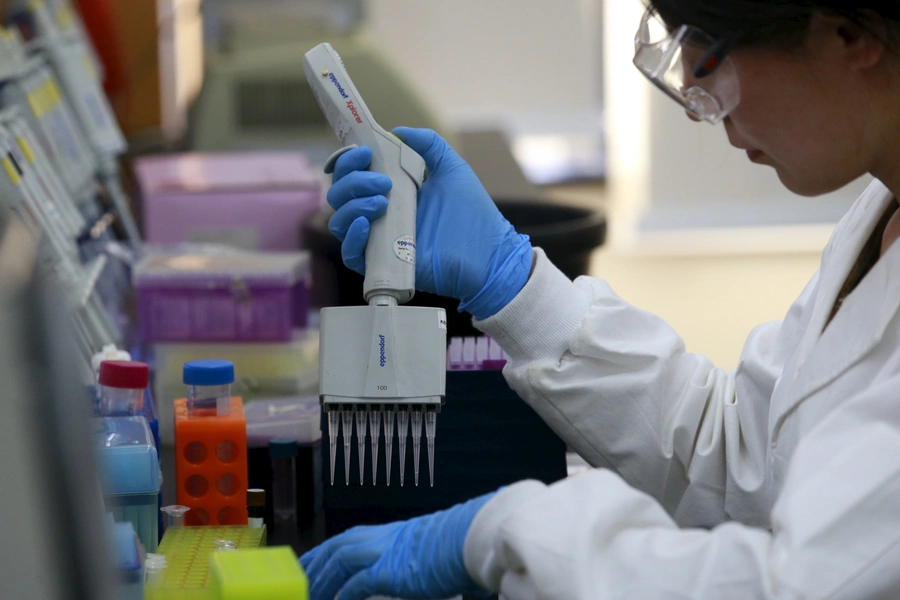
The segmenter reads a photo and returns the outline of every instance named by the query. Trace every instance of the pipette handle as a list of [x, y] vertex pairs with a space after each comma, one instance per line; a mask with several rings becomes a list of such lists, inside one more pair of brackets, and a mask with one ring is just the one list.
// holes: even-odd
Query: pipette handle
[[307, 79], [324, 114], [338, 137], [345, 146], [328, 159], [325, 169], [326, 173], [332, 172], [336, 161], [341, 154], [354, 146], [367, 145], [373, 154], [369, 170], [387, 175], [393, 181], [386, 214], [372, 224], [366, 249], [366, 275], [364, 285], [364, 297], [369, 302], [375, 302], [379, 296], [391, 296], [403, 304], [411, 299], [415, 290], [416, 229], [417, 192], [425, 178], [425, 164], [423, 159], [397, 137], [383, 129], [375, 120], [349, 76], [339, 56], [329, 44], [323, 43], [310, 50], [304, 57], [304, 68]]

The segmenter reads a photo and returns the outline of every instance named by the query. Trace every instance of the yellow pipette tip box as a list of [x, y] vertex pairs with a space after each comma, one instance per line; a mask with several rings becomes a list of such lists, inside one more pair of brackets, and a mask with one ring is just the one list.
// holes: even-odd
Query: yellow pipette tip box
[[266, 529], [243, 526], [197, 526], [195, 527], [171, 528], [166, 531], [156, 553], [165, 556], [167, 567], [162, 571], [160, 579], [152, 585], [144, 585], [145, 600], [214, 600], [215, 596], [211, 590], [212, 576], [209, 557], [216, 552], [215, 541], [220, 540], [232, 541], [238, 551], [254, 550], [266, 546]]
[[262, 598], [269, 600], [308, 600], [308, 581], [292, 549], [286, 546], [241, 550], [231, 552], [216, 552], [210, 556], [210, 586], [214, 600], [255, 600]]

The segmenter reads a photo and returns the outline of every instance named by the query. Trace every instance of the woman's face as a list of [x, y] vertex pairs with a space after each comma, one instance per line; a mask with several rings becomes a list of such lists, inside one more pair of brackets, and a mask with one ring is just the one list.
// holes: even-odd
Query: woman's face
[[834, 191], [874, 168], [875, 148], [872, 124], [871, 72], [859, 69], [858, 56], [848, 53], [848, 43], [831, 20], [814, 18], [810, 33], [803, 48], [791, 51], [760, 48], [737, 49], [730, 55], [740, 80], [741, 101], [723, 122], [731, 144], [748, 152], [748, 160], [773, 167], [786, 187], [797, 194], [812, 196]]

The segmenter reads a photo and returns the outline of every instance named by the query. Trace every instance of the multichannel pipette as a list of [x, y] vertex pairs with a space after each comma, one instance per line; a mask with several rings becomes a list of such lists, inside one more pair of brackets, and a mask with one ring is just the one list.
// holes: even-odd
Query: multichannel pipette
[[[304, 56], [305, 75], [324, 114], [344, 146], [329, 159], [325, 171], [331, 173], [340, 154], [360, 144], [371, 148], [373, 155], [369, 169], [389, 176], [393, 183], [386, 215], [372, 224], [366, 251], [366, 275], [363, 294], [369, 306], [326, 308], [321, 311], [320, 342], [320, 395], [324, 410], [328, 413], [332, 477], [333, 484], [339, 412], [344, 446], [345, 481], [349, 486], [351, 441], [354, 419], [357, 425], [360, 483], [364, 483], [366, 426], [369, 422], [374, 482], [377, 478], [377, 447], [380, 436], [380, 414], [384, 414], [387, 482], [390, 482], [394, 412], [397, 418], [400, 449], [400, 484], [404, 483], [406, 438], [411, 412], [413, 419], [414, 475], [418, 483], [420, 439], [422, 420], [434, 424], [445, 395], [446, 361], [446, 314], [443, 309], [400, 306], [411, 299], [415, 290], [416, 230], [416, 194], [425, 177], [425, 163], [417, 153], [378, 125], [350, 79], [338, 54], [327, 44], [320, 44]], [[433, 482], [433, 460], [428, 459]]]

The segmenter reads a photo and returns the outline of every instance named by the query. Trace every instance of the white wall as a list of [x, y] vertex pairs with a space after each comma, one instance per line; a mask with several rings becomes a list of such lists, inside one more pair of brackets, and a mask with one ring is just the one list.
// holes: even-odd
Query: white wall
[[751, 254], [736, 256], [665, 256], [645, 257], [619, 253], [608, 247], [598, 252], [592, 263], [591, 275], [606, 279], [616, 292], [628, 302], [661, 317], [681, 335], [689, 351], [708, 356], [717, 366], [727, 369], [736, 367], [746, 338], [752, 329], [762, 323], [782, 319], [818, 267], [821, 257], [816, 251], [765, 255]]
[[416, 83], [441, 116], [451, 122], [500, 117], [510, 112], [520, 113], [596, 109], [601, 99], [599, 42], [601, 13], [598, 0], [454, 0], [447, 2], [424, 0], [367, 0], [365, 5], [367, 29], [383, 48]]

